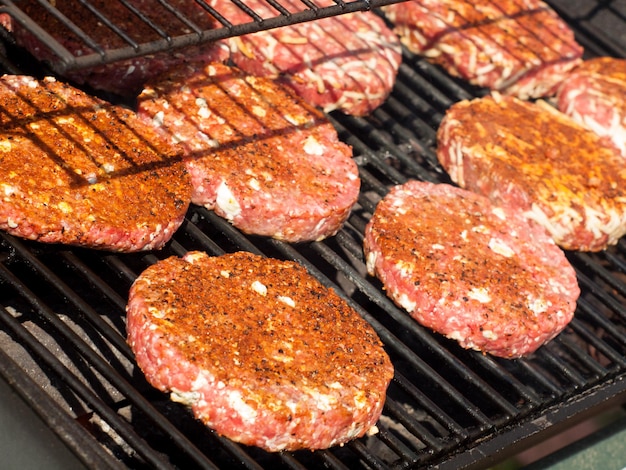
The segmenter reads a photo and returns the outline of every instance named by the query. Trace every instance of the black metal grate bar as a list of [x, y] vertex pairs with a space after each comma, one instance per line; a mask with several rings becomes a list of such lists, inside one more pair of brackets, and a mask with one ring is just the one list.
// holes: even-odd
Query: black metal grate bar
[[172, 34], [156, 25], [140, 10], [125, 0], [117, 0], [136, 15], [138, 20], [150, 26], [161, 38], [139, 44], [86, 0], [81, 0], [81, 4], [85, 5], [99, 21], [106, 25], [128, 45], [117, 48], [105, 50], [87, 32], [82, 30], [54, 7], [52, 2], [38, 0], [40, 4], [67, 27], [94, 52], [80, 55], [73, 54], [58, 41], [26, 15], [19, 7], [20, 3], [9, 0], [0, 0], [0, 13], [7, 13], [47, 46], [58, 60], [51, 60], [51, 68], [58, 74], [93, 66], [166, 51], [173, 51], [193, 45], [207, 43], [231, 37], [342, 14], [365, 10], [405, 0], [354, 0], [325, 7], [315, 7], [314, 3], [306, 2], [308, 8], [302, 11], [290, 12], [276, 0], [271, 3], [279, 12], [276, 16], [269, 18], [262, 18], [240, 0], [230, 0], [244, 12], [250, 16], [250, 21], [240, 24], [232, 24], [217, 10], [201, 0], [197, 2], [223, 26], [212, 29], [202, 28], [166, 2], [160, 1], [171, 13], [173, 21], [182, 21], [195, 32], [184, 34]]
[[64, 411], [59, 409], [53, 399], [42, 388], [20, 369], [10, 356], [0, 349], [0, 376], [10, 385], [19, 391], [20, 395], [26, 398], [31, 407], [42, 419], [45, 424], [56, 430], [58, 436], [67, 442], [70, 447], [74, 449], [80, 461], [85, 464], [102, 469], [111, 469], [118, 468], [120, 462], [105, 451], [97, 440], [87, 433], [77, 433], [74, 420]]
[[[11, 331], [24, 344], [36, 354], [40, 362], [44, 363], [60, 376], [69, 387], [97, 413], [105, 419], [143, 456], [147, 458], [149, 463], [156, 468], [164, 469], [172, 467], [160, 458], [153, 458], [157, 455], [143, 442], [139, 438], [128, 424], [110, 407], [98, 396], [88, 389], [83, 382], [63, 366], [61, 362], [33, 336], [25, 329], [21, 327], [20, 323], [5, 310], [0, 317], [6, 331]], [[22, 285], [14, 277], [4, 266], [0, 266], [0, 274], [6, 282], [11, 284], [32, 299], [35, 308], [49, 320], [58, 325], [59, 323], [55, 315], [50, 313], [46, 307], [40, 304], [39, 300]], [[71, 338], [72, 343], [79, 348], [83, 343], [77, 338]], [[82, 352], [86, 352], [86, 347], [82, 347]], [[97, 362], [89, 362], [95, 366]]]
[[[126, 397], [133, 400], [134, 404], [165, 430], [170, 438], [178, 443], [188, 455], [194, 457], [201, 468], [214, 468], [205, 455], [195, 450], [183, 436], [156, 412], [148, 402], [111, 366], [111, 360], [96, 354], [90, 345], [77, 335], [47, 306], [4, 266], [0, 264], [0, 275], [4, 281], [20, 292], [31, 302], [34, 309], [46, 322], [51, 324], [56, 331], [55, 335], [60, 335], [69, 342], [77, 353], [85, 359], [90, 366], [99, 372]], [[102, 400], [102, 389], [98, 396], [87, 387], [83, 381], [68, 369], [35, 337], [24, 328], [11, 315], [5, 314], [0, 317], [3, 324], [19, 338], [37, 356], [40, 363], [44, 363], [59, 376], [64, 383], [108, 423], [138, 453], [153, 467], [164, 469], [173, 467], [141, 439], [127, 421], [123, 420], [113, 408]]]

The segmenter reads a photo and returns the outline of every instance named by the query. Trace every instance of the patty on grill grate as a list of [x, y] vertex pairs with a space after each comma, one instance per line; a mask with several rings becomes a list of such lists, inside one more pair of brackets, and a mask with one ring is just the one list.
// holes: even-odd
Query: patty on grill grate
[[557, 106], [563, 112], [600, 135], [608, 138], [626, 158], [626, 103], [623, 98], [626, 94], [626, 60], [608, 57], [589, 59], [584, 62], [571, 73], [562, 83], [557, 95]]
[[43, 242], [69, 244], [116, 251], [133, 251], [159, 248], [168, 241], [182, 222], [190, 201], [191, 184], [182, 159], [182, 152], [169, 145], [155, 130], [138, 119], [134, 112], [92, 97], [70, 86], [50, 78], [39, 81], [31, 77], [5, 75], [0, 80], [0, 194], [0, 228], [14, 235]]
[[[319, 107], [327, 112], [338, 110], [351, 115], [367, 115], [384, 102], [392, 90], [402, 58], [400, 42], [379, 16], [371, 12], [356, 12], [283, 27], [227, 39], [231, 52], [231, 59], [238, 67], [252, 74], [274, 78], [293, 89], [309, 103]], [[212, 4], [234, 23], [249, 21], [249, 17], [235, 6], [230, 0], [212, 0]], [[267, 3], [260, 1], [246, 2], [257, 14], [270, 16], [278, 14]], [[302, 2], [291, 0], [283, 0], [279, 3], [291, 11], [300, 11], [307, 7]], [[335, 5], [331, 0], [316, 3], [320, 6]]]
[[412, 0], [382, 7], [385, 14], [394, 26], [394, 30], [408, 49], [417, 54], [421, 54], [441, 66], [452, 75], [463, 78], [473, 84], [524, 98], [534, 98], [554, 94], [559, 83], [580, 60], [584, 49], [576, 43], [573, 32], [548, 5], [538, 0], [522, 0], [514, 2], [507, 0]]
[[215, 257], [199, 252], [189, 252], [182, 258], [170, 257], [144, 270], [130, 290], [127, 311], [128, 340], [139, 365], [152, 385], [161, 390], [171, 392], [171, 398], [190, 406], [196, 417], [221, 434], [235, 441], [272, 451], [325, 448], [343, 443], [372, 431], [381, 413], [393, 368], [374, 329], [332, 290], [322, 285], [297, 263], [266, 258], [243, 252]]
[[623, 159], [613, 147], [605, 145], [602, 138], [546, 104], [541, 105], [519, 100], [514, 97], [495, 95], [455, 103], [447, 112], [438, 131], [438, 158], [454, 182], [465, 188], [489, 197], [495, 205], [510, 205], [546, 227], [557, 243], [566, 250], [599, 251], [616, 242], [626, 231], [626, 169]]
[[194, 188], [192, 202], [213, 210], [246, 233], [272, 237], [291, 242], [318, 240], [335, 234], [349, 215], [359, 193], [360, 180], [350, 147], [339, 141], [336, 130], [323, 114], [292, 94], [290, 90], [269, 79], [247, 74], [236, 68], [217, 63], [185, 66], [177, 69], [155, 81], [142, 92], [138, 100], [138, 112], [164, 131], [172, 143], [180, 142], [186, 150], [186, 161]]
[[[157, 31], [161, 30], [171, 37], [193, 33], [192, 29], [179, 20], [157, 0], [129, 0], [129, 5], [139, 11], [137, 15], [120, 2], [105, 0], [91, 0], [91, 9], [80, 2], [57, 0], [52, 5], [85, 33], [100, 47], [106, 51], [117, 48], [128, 47], [129, 43], [121, 35], [126, 35], [131, 41], [141, 44], [164, 39]], [[209, 62], [227, 60], [229, 53], [225, 43], [219, 42], [212, 44], [205, 44], [174, 51], [170, 50], [154, 54], [140, 56], [129, 59], [68, 72], [65, 76], [78, 84], [86, 84], [98, 90], [102, 90], [127, 97], [133, 97], [139, 92], [146, 81], [168, 70], [172, 67], [190, 60]], [[38, 24], [43, 26], [50, 35], [76, 57], [95, 52], [91, 46], [34, 0], [23, 0], [17, 5]], [[49, 49], [48, 45], [40, 40], [15, 20], [12, 25], [17, 43], [25, 48], [39, 60], [55, 63], [60, 59]], [[218, 25], [217, 20], [207, 15], [194, 1], [180, 0], [170, 0], [169, 4], [201, 28], [210, 29]], [[105, 16], [121, 33], [109, 27], [93, 13], [92, 8]]]
[[493, 206], [487, 198], [451, 185], [409, 181], [403, 185], [394, 187], [377, 206], [372, 218], [366, 227], [364, 245], [368, 272], [380, 278], [388, 295], [421, 324], [457, 341], [465, 348], [472, 348], [506, 358], [514, 358], [531, 353], [558, 334], [572, 319], [580, 291], [574, 269], [541, 226], [529, 221], [512, 210]]

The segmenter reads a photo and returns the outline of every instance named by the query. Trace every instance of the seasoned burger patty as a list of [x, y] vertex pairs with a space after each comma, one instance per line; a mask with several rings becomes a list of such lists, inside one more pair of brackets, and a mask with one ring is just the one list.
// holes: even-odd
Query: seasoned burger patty
[[[371, 12], [357, 12], [269, 30], [228, 39], [233, 63], [249, 73], [277, 79], [294, 90], [309, 103], [328, 111], [339, 110], [347, 114], [362, 116], [370, 113], [384, 102], [392, 90], [402, 58], [400, 42], [379, 16]], [[251, 20], [229, 0], [213, 0], [212, 4], [235, 24]], [[247, 3], [256, 13], [266, 17], [278, 14], [265, 2], [256, 0]], [[300, 0], [284, 0], [280, 3], [294, 13], [307, 7]], [[315, 2], [321, 6], [335, 5], [332, 1]]]
[[584, 49], [576, 43], [573, 33], [549, 6], [537, 0], [413, 0], [382, 7], [383, 12], [394, 25], [394, 30], [408, 49], [440, 65], [451, 74], [462, 78], [475, 85], [489, 88], [524, 99], [552, 95], [560, 82], [580, 60]]
[[43, 242], [69, 244], [118, 251], [133, 251], [159, 248], [168, 241], [182, 222], [190, 201], [191, 184], [182, 159], [182, 152], [174, 149], [149, 126], [140, 121], [132, 111], [108, 104], [50, 77], [41, 81], [25, 76], [3, 76], [0, 80], [0, 184], [0, 228], [14, 235]]
[[421, 324], [457, 341], [465, 348], [472, 348], [506, 358], [513, 358], [531, 353], [558, 334], [572, 318], [579, 293], [575, 271], [542, 227], [527, 220], [512, 210], [493, 206], [487, 198], [449, 185], [409, 181], [403, 185], [394, 187], [378, 205], [365, 231], [364, 249], [369, 273], [380, 278], [388, 295]]
[[563, 114], [549, 107], [495, 94], [487, 97], [456, 103], [447, 112], [438, 131], [438, 158], [454, 182], [465, 188], [487, 196], [497, 205], [507, 205], [518, 210], [546, 227], [557, 243], [563, 248], [572, 250], [597, 251], [615, 243], [626, 231], [626, 168], [620, 155], [612, 146], [606, 146], [598, 135], [578, 124]]
[[323, 114], [296, 97], [287, 89], [269, 79], [250, 75], [220, 63], [197, 67], [189, 65], [174, 71], [145, 89], [138, 98], [139, 113], [165, 132], [171, 142], [180, 142], [186, 150], [186, 162], [194, 187], [192, 202], [212, 209], [244, 232], [295, 242], [318, 240], [337, 233], [358, 197], [360, 181], [350, 147], [339, 141], [335, 129]]
[[219, 433], [235, 441], [272, 451], [327, 448], [361, 436], [372, 429], [381, 413], [388, 385], [393, 375], [393, 368], [374, 330], [332, 290], [323, 286], [296, 263], [265, 258], [244, 252], [214, 257], [198, 252], [190, 252], [181, 259], [174, 257], [159, 262], [142, 273], [130, 289], [127, 313], [128, 340], [139, 365], [152, 385], [161, 390], [171, 392], [172, 399], [189, 405], [197, 418]]
[[557, 105], [560, 110], [582, 124], [608, 139], [618, 148], [622, 155], [626, 157], [626, 102], [624, 98], [626, 94], [626, 60], [608, 57], [589, 59], [578, 67], [565, 79], [560, 88], [557, 97]]
[[[147, 55], [67, 72], [66, 77], [81, 85], [86, 84], [97, 90], [102, 90], [124, 96], [135, 97], [147, 80], [164, 72], [175, 65], [192, 60], [205, 62], [228, 60], [229, 52], [225, 43], [218, 42]], [[129, 46], [128, 42], [107, 26], [82, 2], [66, 0], [56, 0], [52, 5], [94, 40], [102, 49], [107, 50]], [[90, 0], [91, 6], [110, 21], [135, 43], [140, 44], [164, 39], [163, 37], [136, 14], [120, 2], [105, 0]], [[39, 25], [45, 25], [46, 32], [77, 57], [93, 53], [93, 49], [52, 15], [35, 0], [22, 0], [18, 6]], [[191, 29], [175, 17], [159, 0], [129, 0], [129, 5], [171, 37], [193, 33]], [[58, 57], [40, 40], [17, 22], [12, 25], [18, 43], [40, 60], [59, 61]], [[169, 4], [201, 28], [210, 29], [219, 24], [192, 0], [170, 0]]]

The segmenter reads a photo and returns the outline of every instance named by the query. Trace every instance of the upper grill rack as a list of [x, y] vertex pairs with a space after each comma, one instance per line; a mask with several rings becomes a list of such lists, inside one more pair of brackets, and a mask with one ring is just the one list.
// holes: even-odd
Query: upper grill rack
[[[249, 21], [233, 25], [218, 9], [209, 6], [204, 0], [196, 0], [206, 13], [219, 22], [220, 26], [213, 29], [207, 29], [164, 0], [157, 0], [163, 6], [167, 16], [158, 25], [138, 8], [123, 0], [111, 0], [119, 3], [122, 9], [128, 9], [129, 13], [136, 16], [137, 21], [145, 23], [160, 38], [144, 42], [134, 41], [128, 31], [123, 31], [102, 12], [95, 7], [87, 0], [83, 0], [79, 3], [85, 6], [98, 21], [108, 27], [111, 33], [117, 35], [126, 45], [110, 49], [102, 47], [88, 32], [83, 30], [64, 15], [47, 0], [37, 0], [40, 5], [76, 35], [93, 52], [81, 55], [73, 54], [46, 31], [45, 26], [38, 24], [19, 8], [19, 3], [11, 0], [0, 0], [0, 13], [8, 14], [49, 48], [57, 60], [51, 60], [49, 65], [53, 71], [59, 74], [92, 66], [162, 52], [173, 51], [186, 47], [250, 33], [357, 11], [362, 11], [405, 0], [334, 0], [335, 5], [320, 7], [311, 0], [302, 0], [304, 10], [292, 12], [278, 0], [266, 0], [276, 11], [276, 16], [263, 18], [253, 12], [242, 0], [231, 0], [233, 4], [250, 17]], [[184, 24], [190, 32], [183, 34], [170, 32], [163, 25]]]
[[[484, 467], [577, 420], [626, 400], [626, 239], [603, 253], [567, 253], [577, 271], [582, 293], [575, 319], [559, 337], [528, 358], [509, 361], [461, 349], [458, 345], [422, 328], [389, 300], [376, 280], [366, 276], [362, 250], [363, 229], [378, 201], [390, 186], [414, 178], [436, 182], [449, 182], [434, 156], [435, 130], [444, 112], [453, 103], [485, 92], [450, 78], [441, 70], [405, 51], [396, 87], [387, 102], [366, 119], [334, 114], [330, 116], [342, 139], [353, 147], [363, 184], [359, 201], [345, 227], [337, 236], [322, 242], [298, 245], [244, 235], [208, 210], [193, 206], [173, 240], [163, 251], [123, 255], [32, 243], [0, 233], [0, 373], [90, 468], [212, 468], [279, 469], [329, 468], [405, 469], [436, 465], [442, 468]], [[301, 262], [323, 283], [334, 287], [376, 328], [396, 368], [377, 435], [325, 451], [271, 454], [232, 443], [197, 423], [187, 410], [147, 384], [125, 341], [124, 312], [128, 289], [139, 273], [160, 258], [183, 254], [189, 250], [202, 250], [213, 255], [240, 250]], [[619, 51], [593, 39], [592, 30], [584, 29], [583, 38], [595, 47], [592, 54], [626, 55], [626, 43]]]

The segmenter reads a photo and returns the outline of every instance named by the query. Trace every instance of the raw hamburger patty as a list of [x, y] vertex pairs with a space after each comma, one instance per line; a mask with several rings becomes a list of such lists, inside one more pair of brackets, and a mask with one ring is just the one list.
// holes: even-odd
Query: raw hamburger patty
[[374, 330], [332, 290], [324, 287], [296, 263], [265, 258], [244, 252], [214, 257], [198, 252], [191, 252], [182, 258], [171, 257], [148, 268], [135, 282], [130, 291], [127, 312], [128, 340], [139, 365], [152, 385], [163, 391], [170, 391], [172, 399], [189, 405], [197, 418], [219, 433], [235, 441], [272, 451], [327, 448], [361, 436], [372, 429], [381, 413], [388, 385], [393, 375], [393, 368]]
[[[192, 46], [180, 50], [168, 51], [67, 72], [66, 77], [81, 85], [86, 84], [98, 90], [102, 90], [124, 96], [135, 96], [147, 80], [164, 72], [175, 65], [192, 60], [207, 62], [228, 60], [229, 52], [224, 42]], [[99, 18], [80, 2], [65, 0], [56, 0], [53, 5], [105, 50], [128, 47], [129, 43], [104, 24]], [[122, 3], [105, 0], [93, 0], [88, 2], [130, 38], [138, 44], [161, 40], [162, 36]], [[37, 23], [44, 26], [48, 33], [75, 56], [79, 57], [95, 51], [84, 41], [51, 15], [35, 0], [19, 1], [19, 7]], [[191, 29], [171, 13], [157, 0], [130, 0], [129, 4], [171, 37], [192, 33]], [[38, 59], [58, 62], [58, 57], [44, 44], [15, 21], [13, 27], [17, 42], [25, 48]], [[169, 4], [195, 23], [200, 28], [211, 29], [218, 23], [209, 16], [192, 0], [170, 0]]]
[[614, 148], [603, 144], [602, 138], [547, 105], [534, 104], [511, 97], [495, 95], [456, 103], [447, 112], [438, 131], [438, 159], [457, 185], [489, 197], [495, 205], [508, 205], [545, 226], [557, 243], [565, 250], [599, 251], [614, 243], [626, 232], [626, 170], [623, 159]]
[[191, 185], [182, 160], [182, 152], [176, 151], [149, 126], [140, 121], [133, 112], [95, 99], [72, 87], [50, 78], [39, 81], [27, 76], [3, 76], [0, 80], [0, 189], [0, 228], [14, 235], [43, 242], [69, 244], [109, 250], [132, 251], [158, 248], [168, 241], [182, 222], [190, 201]]
[[394, 25], [394, 30], [408, 49], [440, 65], [452, 75], [466, 80], [475, 85], [489, 88], [524, 99], [552, 95], [560, 82], [580, 60], [584, 49], [576, 43], [573, 33], [551, 8], [539, 0], [413, 0], [382, 7], [383, 12]]
[[560, 88], [557, 97], [557, 106], [563, 112], [600, 135], [606, 137], [618, 148], [622, 155], [626, 157], [626, 103], [624, 99], [626, 95], [626, 60], [608, 57], [589, 59], [578, 67], [565, 79]]
[[138, 98], [139, 113], [163, 130], [172, 142], [181, 142], [186, 151], [186, 162], [194, 187], [192, 202], [212, 209], [244, 232], [295, 242], [319, 240], [336, 233], [347, 218], [358, 197], [360, 181], [350, 148], [338, 140], [336, 131], [323, 114], [296, 97], [289, 90], [266, 78], [252, 76], [222, 64], [212, 64], [199, 67], [189, 65], [178, 69], [145, 89]]
[[372, 218], [366, 227], [364, 246], [369, 273], [380, 278], [388, 295], [421, 324], [457, 341], [465, 348], [472, 348], [506, 358], [512, 358], [529, 354], [558, 334], [572, 318], [579, 293], [575, 271], [542, 227], [527, 220], [513, 211], [493, 206], [487, 198], [449, 185], [409, 181], [403, 185], [394, 187], [378, 205]]
[[[293, 89], [309, 103], [319, 107], [327, 112], [338, 110], [351, 115], [367, 115], [384, 102], [392, 90], [401, 61], [401, 47], [398, 39], [380, 17], [371, 12], [357, 12], [274, 29], [228, 39], [233, 63], [249, 73], [277, 79]], [[250, 20], [230, 0], [213, 0], [213, 5], [235, 24]], [[261, 16], [274, 16], [278, 13], [263, 1], [245, 2]], [[279, 2], [293, 13], [302, 10], [306, 6], [297, 0], [287, 0]], [[321, 6], [335, 5], [333, 1], [317, 2]]]

